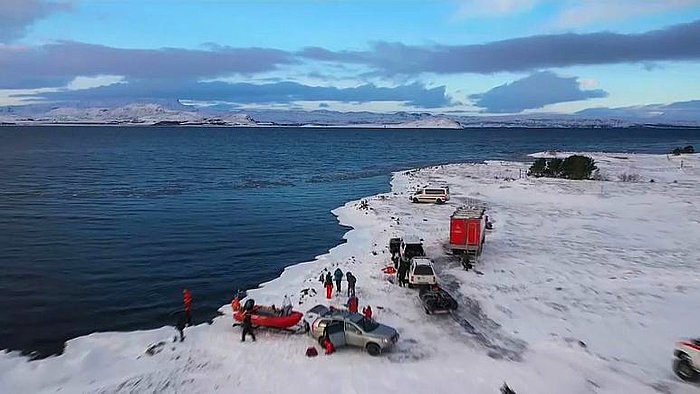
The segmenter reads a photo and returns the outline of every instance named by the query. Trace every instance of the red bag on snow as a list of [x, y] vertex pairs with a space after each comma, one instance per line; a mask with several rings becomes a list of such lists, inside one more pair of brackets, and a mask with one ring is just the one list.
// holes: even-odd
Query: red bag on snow
[[313, 347], [308, 347], [306, 351], [306, 356], [309, 357], [314, 357], [318, 355], [318, 353], [315, 347], [311, 346]]

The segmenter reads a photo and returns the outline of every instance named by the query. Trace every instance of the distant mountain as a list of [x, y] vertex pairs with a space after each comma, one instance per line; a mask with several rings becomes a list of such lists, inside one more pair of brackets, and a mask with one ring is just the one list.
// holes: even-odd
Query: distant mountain
[[694, 126], [700, 125], [700, 100], [691, 100], [693, 101], [678, 102], [670, 104], [658, 104], [613, 108], [592, 108], [584, 110], [578, 112], [577, 115], [584, 117], [611, 118], [630, 120], [642, 123], [687, 125]]
[[97, 103], [76, 103], [69, 106], [55, 106], [44, 104], [0, 107], [0, 125], [16, 124], [25, 125], [37, 124], [44, 125], [89, 125], [94, 124], [117, 125], [166, 125], [195, 126], [202, 125], [255, 127], [260, 126], [331, 127], [414, 128], [440, 128], [444, 129], [481, 128], [616, 128], [662, 125], [700, 127], [700, 101], [651, 106], [620, 108], [600, 108], [585, 110], [572, 115], [552, 114], [539, 114], [488, 116], [465, 116], [450, 114], [435, 114], [420, 112], [377, 113], [371, 112], [341, 112], [326, 110], [305, 111], [293, 110], [259, 110], [233, 111], [217, 108], [188, 106], [176, 101], [167, 101], [130, 103], [116, 106]]

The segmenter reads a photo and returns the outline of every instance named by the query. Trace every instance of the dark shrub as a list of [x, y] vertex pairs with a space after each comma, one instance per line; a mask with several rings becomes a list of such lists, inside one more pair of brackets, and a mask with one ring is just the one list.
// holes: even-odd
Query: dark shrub
[[687, 154], [691, 154], [695, 153], [694, 147], [691, 145], [689, 145], [682, 148], [675, 148], [671, 153], [674, 155]]
[[562, 174], [563, 160], [558, 158], [553, 158], [548, 161], [547, 175], [545, 176], [552, 177], [561, 177]]
[[561, 176], [565, 178], [578, 180], [585, 179], [590, 179], [593, 173], [597, 168], [593, 159], [589, 157], [580, 155], [574, 155], [566, 158], [561, 165]]
[[587, 156], [573, 155], [563, 160], [558, 158], [552, 158], [548, 159], [540, 158], [536, 159], [528, 171], [528, 176], [543, 177], [565, 178], [579, 180], [582, 179], [590, 179], [593, 175], [597, 168], [593, 159]]
[[547, 167], [547, 160], [543, 158], [539, 158], [534, 161], [534, 162], [528, 171], [528, 176], [532, 176], [539, 177], [545, 176], [545, 172]]

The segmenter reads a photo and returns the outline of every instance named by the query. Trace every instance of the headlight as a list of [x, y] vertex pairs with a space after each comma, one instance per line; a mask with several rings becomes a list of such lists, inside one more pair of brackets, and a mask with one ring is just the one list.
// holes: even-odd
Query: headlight
[[383, 338], [383, 342], [385, 343], [389, 343], [390, 342], [390, 338]]

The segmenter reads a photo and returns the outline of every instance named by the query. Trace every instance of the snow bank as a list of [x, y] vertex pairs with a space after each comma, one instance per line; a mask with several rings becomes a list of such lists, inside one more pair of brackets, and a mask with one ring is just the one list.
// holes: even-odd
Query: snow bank
[[[270, 392], [303, 393], [322, 389], [350, 393], [380, 392], [495, 393], [505, 380], [517, 393], [697, 393], [697, 387], [676, 381], [670, 370], [673, 341], [679, 337], [696, 335], [700, 322], [700, 278], [697, 267], [700, 255], [699, 157], [693, 154], [680, 157], [594, 154], [600, 168], [612, 175], [634, 170], [646, 181], [637, 183], [518, 178], [528, 168], [525, 163], [494, 162], [443, 166], [395, 173], [391, 193], [368, 198], [368, 208], [354, 201], [334, 211], [340, 223], [354, 228], [345, 235], [347, 242], [310, 262], [287, 268], [280, 277], [248, 293], [260, 303], [280, 303], [285, 294], [291, 295], [296, 308], [304, 311], [318, 303], [326, 303], [317, 279], [323, 269], [339, 267], [356, 275], [360, 305], [371, 304], [379, 321], [396, 327], [402, 336], [394, 350], [376, 358], [348, 347], [331, 356], [304, 357], [305, 349], [315, 343], [306, 336], [258, 331], [258, 342], [240, 342], [240, 329], [231, 327], [230, 307], [224, 305], [214, 324], [186, 328], [186, 342], [173, 344], [174, 328], [126, 333], [98, 333], [68, 341], [64, 355], [30, 363], [15, 353], [0, 355], [0, 393], [66, 392]], [[435, 260], [441, 281], [461, 303], [454, 316], [428, 316], [423, 313], [414, 290], [399, 287], [386, 280], [379, 270], [390, 261], [386, 245], [391, 235], [419, 234], [425, 239], [427, 254]], [[496, 229], [488, 234], [485, 252], [473, 271], [466, 272], [445, 252], [450, 213], [468, 197], [486, 201]], [[413, 188], [430, 183], [448, 183], [454, 198], [446, 205], [419, 205], [408, 202], [408, 194]], [[148, 347], [163, 341], [152, 356], [145, 353]], [[317, 295], [301, 296], [303, 289], [315, 290]], [[333, 297], [332, 304], [341, 305], [346, 297]]]

